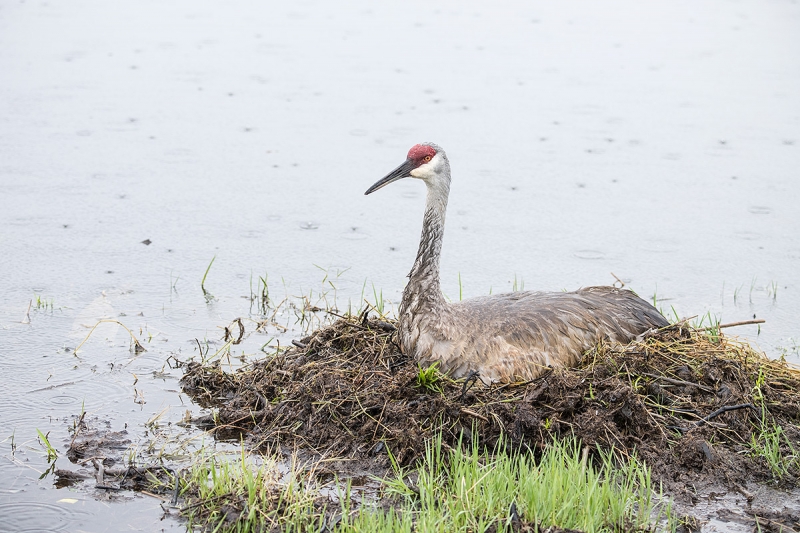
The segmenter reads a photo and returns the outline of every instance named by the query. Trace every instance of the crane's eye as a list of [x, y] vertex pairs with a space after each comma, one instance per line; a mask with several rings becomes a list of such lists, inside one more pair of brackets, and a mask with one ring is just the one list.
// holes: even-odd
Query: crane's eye
[[431, 161], [432, 157], [430, 155], [426, 155], [423, 159], [423, 162], [427, 163], [427, 162]]

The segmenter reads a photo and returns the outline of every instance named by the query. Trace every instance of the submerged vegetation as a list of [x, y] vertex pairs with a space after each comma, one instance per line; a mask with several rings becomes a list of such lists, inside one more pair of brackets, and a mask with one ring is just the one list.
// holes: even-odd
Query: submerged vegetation
[[35, 310], [50, 311], [54, 310], [54, 298], [43, 298], [38, 292], [35, 296], [35, 302], [33, 303]]
[[37, 429], [38, 438], [47, 455], [47, 462], [50, 463], [57, 459], [58, 455], [57, 451], [51, 444], [48, 437], [50, 433], [44, 434], [41, 430]]
[[208, 303], [215, 299], [213, 295], [205, 287], [205, 283], [209, 272], [216, 258], [216, 254], [211, 260], [208, 265], [204, 273], [203, 277], [201, 281], [201, 289], [205, 298]]

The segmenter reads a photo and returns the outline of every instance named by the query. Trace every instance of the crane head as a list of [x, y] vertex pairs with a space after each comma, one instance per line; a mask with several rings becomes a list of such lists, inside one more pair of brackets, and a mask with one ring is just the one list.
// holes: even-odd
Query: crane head
[[449, 183], [449, 164], [443, 150], [437, 144], [425, 142], [414, 146], [409, 150], [406, 161], [370, 187], [365, 193], [365, 196], [393, 182], [403, 178], [410, 177], [421, 179], [430, 185], [445, 176]]

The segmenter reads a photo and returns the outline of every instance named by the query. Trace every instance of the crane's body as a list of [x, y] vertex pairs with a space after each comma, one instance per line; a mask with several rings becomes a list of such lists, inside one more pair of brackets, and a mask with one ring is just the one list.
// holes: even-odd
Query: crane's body
[[371, 187], [367, 194], [406, 176], [424, 180], [428, 190], [420, 246], [405, 289], [400, 309], [398, 334], [401, 348], [423, 365], [439, 363], [441, 369], [456, 378], [477, 371], [484, 380], [503, 382], [534, 379], [549, 367], [573, 366], [584, 351], [601, 341], [626, 342], [651, 329], [665, 326], [669, 323], [655, 308], [630, 291], [609, 287], [590, 287], [571, 292], [516, 292], [468, 299], [457, 303], [447, 303], [440, 290], [439, 266], [450, 180], [450, 167], [445, 152], [432, 142], [413, 146], [405, 162]]

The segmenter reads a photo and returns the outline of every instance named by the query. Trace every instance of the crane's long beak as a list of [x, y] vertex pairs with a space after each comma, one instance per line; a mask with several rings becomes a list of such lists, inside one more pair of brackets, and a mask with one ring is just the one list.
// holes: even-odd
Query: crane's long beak
[[411, 177], [410, 173], [416, 166], [411, 159], [407, 159], [406, 161], [370, 187], [364, 194], [367, 195], [397, 180], [407, 177]]

